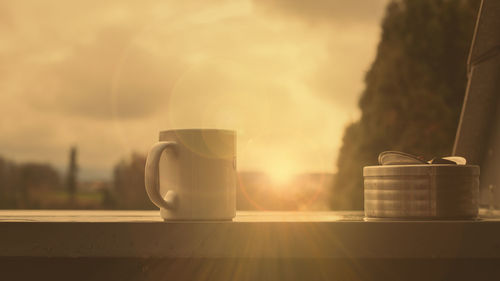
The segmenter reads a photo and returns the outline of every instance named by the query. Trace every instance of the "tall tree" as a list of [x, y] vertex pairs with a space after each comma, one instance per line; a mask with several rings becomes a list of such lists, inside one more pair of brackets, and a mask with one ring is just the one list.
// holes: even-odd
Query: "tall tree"
[[69, 197], [70, 202], [72, 203], [75, 201], [75, 197], [77, 186], [77, 174], [78, 170], [77, 161], [77, 148], [73, 146], [70, 150], [69, 157], [68, 171], [67, 172], [66, 186]]
[[337, 160], [338, 172], [333, 188], [331, 203], [332, 209], [363, 209], [363, 181], [362, 170], [363, 166], [376, 164], [378, 153], [387, 150], [399, 150], [426, 157], [450, 155], [466, 86], [466, 60], [472, 37], [475, 19], [480, 0], [393, 0], [388, 5], [382, 25], [382, 34], [375, 59], [365, 78], [365, 89], [359, 101], [359, 105], [362, 114], [360, 120], [351, 124], [346, 128], [341, 149]]

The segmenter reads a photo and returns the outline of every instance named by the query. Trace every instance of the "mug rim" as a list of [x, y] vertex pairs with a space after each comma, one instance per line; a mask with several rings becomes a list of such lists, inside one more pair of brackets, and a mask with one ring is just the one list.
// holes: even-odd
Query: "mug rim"
[[207, 132], [223, 132], [232, 134], [236, 134], [236, 130], [223, 129], [209, 128], [187, 128], [183, 129], [176, 129], [160, 130], [159, 134], [170, 132], [192, 132], [196, 131]]

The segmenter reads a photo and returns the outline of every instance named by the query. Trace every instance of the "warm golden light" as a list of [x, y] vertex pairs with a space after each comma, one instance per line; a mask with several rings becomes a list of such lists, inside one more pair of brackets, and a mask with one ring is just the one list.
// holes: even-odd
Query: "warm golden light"
[[[2, 1], [0, 22], [2, 67], [0, 75], [0, 120], [10, 120], [15, 116], [17, 122], [0, 125], [0, 144], [0, 154], [18, 161], [47, 161], [59, 167], [65, 167], [67, 149], [71, 144], [83, 149], [78, 160], [82, 179], [109, 178], [117, 161], [134, 151], [144, 153], [156, 139], [160, 130], [179, 128], [219, 128], [235, 130], [238, 135], [238, 169], [267, 172], [278, 182], [286, 182], [296, 173], [324, 171], [321, 159], [326, 158], [331, 164], [335, 161], [345, 125], [358, 116], [357, 98], [362, 91], [365, 70], [374, 58], [379, 32], [379, 22], [387, 0], [367, 1], [363, 10], [348, 1], [308, 2], [306, 9], [278, 1], [157, 1], [145, 0], [138, 4], [106, 0], [98, 5], [51, 0], [42, 6], [25, 5], [18, 1]], [[278, 158], [295, 164], [294, 169], [266, 169], [269, 158]], [[315, 145], [304, 145], [305, 140], [313, 140]], [[329, 167], [327, 172], [335, 172], [334, 167]], [[42, 23], [44, 29], [36, 28]]]
[[296, 168], [288, 163], [284, 162], [286, 163], [274, 163], [271, 167], [267, 167], [266, 171], [268, 175], [274, 186], [278, 187], [283, 186], [291, 182], [295, 176], [297, 172], [296, 173]]
[[294, 175], [291, 171], [282, 169], [277, 169], [275, 170], [270, 172], [269, 175], [273, 183], [277, 184], [275, 185], [280, 185], [285, 184], [291, 181]]

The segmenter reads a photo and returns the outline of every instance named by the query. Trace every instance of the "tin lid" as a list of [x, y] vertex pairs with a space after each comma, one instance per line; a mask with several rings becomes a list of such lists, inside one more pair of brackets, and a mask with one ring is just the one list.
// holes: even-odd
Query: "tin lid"
[[423, 175], [421, 176], [436, 175], [458, 175], [465, 176], [463, 175], [478, 176], [480, 173], [480, 168], [476, 165], [461, 165], [439, 164], [418, 164], [414, 165], [387, 165], [367, 166], [363, 168], [363, 173], [364, 177], [394, 176], [416, 176]]

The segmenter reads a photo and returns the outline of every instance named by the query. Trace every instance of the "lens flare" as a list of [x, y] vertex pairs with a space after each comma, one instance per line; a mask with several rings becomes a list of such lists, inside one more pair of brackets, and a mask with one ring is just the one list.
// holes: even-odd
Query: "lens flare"
[[297, 173], [297, 169], [290, 163], [284, 162], [279, 161], [279, 163], [277, 162], [265, 168], [265, 170], [272, 182], [276, 186], [282, 186], [291, 182]]

